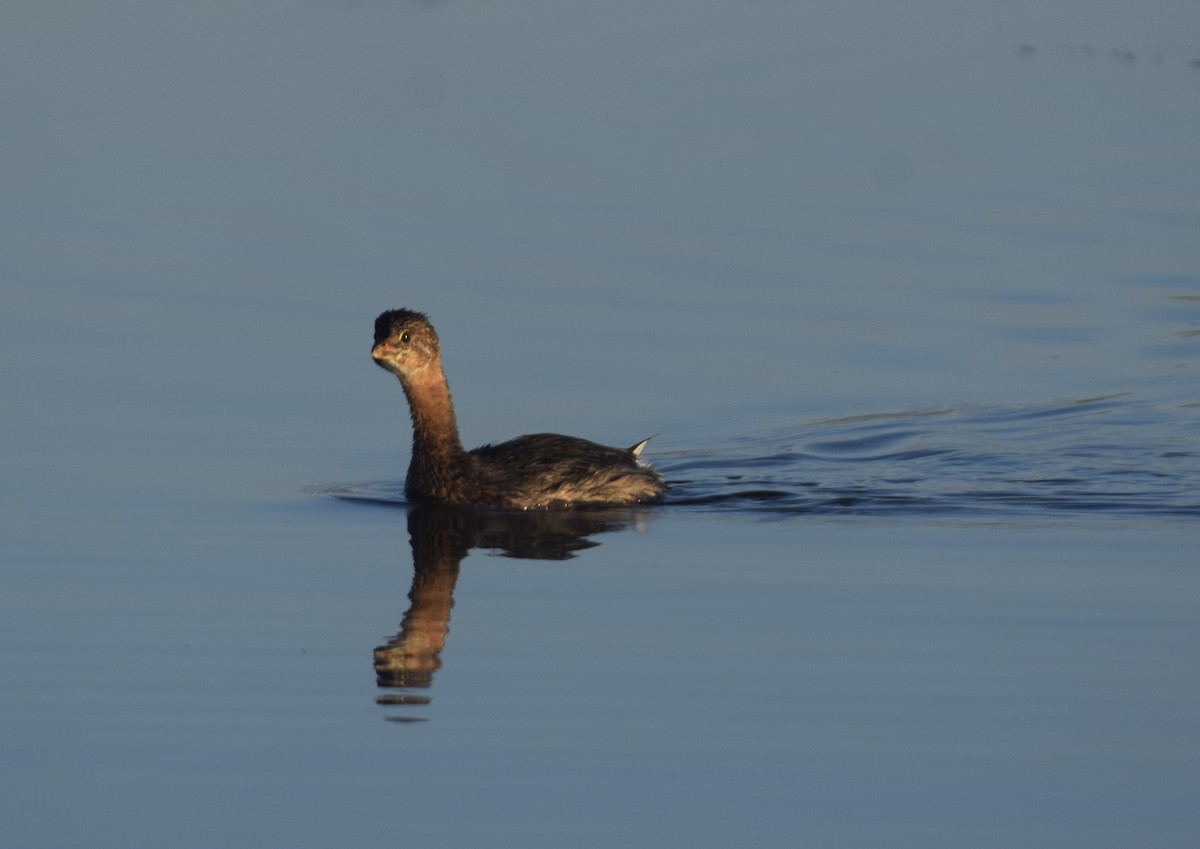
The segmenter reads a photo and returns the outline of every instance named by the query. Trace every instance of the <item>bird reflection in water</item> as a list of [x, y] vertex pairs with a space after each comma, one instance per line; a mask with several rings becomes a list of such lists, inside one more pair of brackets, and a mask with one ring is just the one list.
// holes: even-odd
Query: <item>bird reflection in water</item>
[[[435, 672], [440, 668], [461, 561], [475, 548], [489, 549], [507, 557], [544, 560], [567, 560], [578, 552], [599, 545], [589, 536], [634, 526], [645, 515], [646, 507], [621, 507], [557, 511], [497, 511], [466, 508], [424, 506], [412, 509], [407, 515], [414, 570], [409, 609], [404, 614], [398, 634], [373, 652], [378, 687], [394, 691], [377, 697], [377, 703], [388, 706], [428, 705], [430, 698], [417, 691], [430, 689]], [[397, 714], [387, 719], [397, 722], [419, 721], [423, 718]]]

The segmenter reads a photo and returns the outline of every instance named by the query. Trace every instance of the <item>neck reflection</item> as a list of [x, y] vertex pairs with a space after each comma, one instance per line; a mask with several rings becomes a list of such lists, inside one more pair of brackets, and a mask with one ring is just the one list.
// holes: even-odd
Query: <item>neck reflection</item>
[[[419, 691], [431, 689], [435, 672], [440, 670], [461, 562], [473, 548], [490, 549], [503, 556], [525, 559], [568, 560], [583, 550], [600, 545], [589, 536], [634, 526], [647, 511], [645, 507], [535, 512], [482, 510], [467, 508], [421, 506], [408, 512], [408, 528], [413, 560], [413, 581], [408, 597], [411, 604], [402, 618], [398, 634], [374, 650], [374, 663], [378, 687], [392, 692], [376, 697], [379, 704], [393, 706], [429, 704], [430, 697]], [[399, 714], [388, 719], [396, 722], [418, 721], [425, 718]]]

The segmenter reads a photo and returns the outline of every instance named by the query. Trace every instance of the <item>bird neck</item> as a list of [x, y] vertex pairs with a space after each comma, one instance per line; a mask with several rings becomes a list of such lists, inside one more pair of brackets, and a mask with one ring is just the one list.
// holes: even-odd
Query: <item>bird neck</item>
[[436, 467], [458, 459], [465, 453], [461, 443], [452, 402], [446, 379], [440, 366], [435, 363], [412, 375], [402, 382], [410, 407], [413, 426], [413, 461], [432, 467]]

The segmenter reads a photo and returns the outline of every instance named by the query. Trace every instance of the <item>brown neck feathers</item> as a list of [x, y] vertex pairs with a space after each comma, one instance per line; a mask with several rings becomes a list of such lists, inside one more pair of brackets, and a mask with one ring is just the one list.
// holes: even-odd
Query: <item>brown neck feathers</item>
[[457, 464], [465, 453], [460, 440], [448, 385], [441, 369], [433, 366], [410, 376], [403, 384], [410, 407], [413, 425], [413, 469], [419, 469], [419, 478], [440, 477], [439, 472], [447, 471]]

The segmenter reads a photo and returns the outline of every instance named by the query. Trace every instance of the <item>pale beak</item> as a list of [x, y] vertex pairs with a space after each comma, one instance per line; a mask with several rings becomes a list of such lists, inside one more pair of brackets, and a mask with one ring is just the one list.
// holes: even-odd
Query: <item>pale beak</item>
[[381, 342], [373, 346], [371, 354], [376, 361], [388, 359], [392, 359], [397, 349], [385, 342]]

